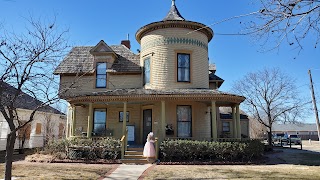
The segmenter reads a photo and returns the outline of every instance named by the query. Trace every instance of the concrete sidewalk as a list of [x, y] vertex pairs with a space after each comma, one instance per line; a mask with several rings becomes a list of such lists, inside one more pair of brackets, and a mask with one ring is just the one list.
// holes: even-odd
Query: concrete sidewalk
[[103, 179], [104, 180], [137, 180], [142, 174], [145, 170], [152, 166], [152, 164], [137, 165], [133, 165], [121, 164], [116, 170], [111, 173], [108, 177]]

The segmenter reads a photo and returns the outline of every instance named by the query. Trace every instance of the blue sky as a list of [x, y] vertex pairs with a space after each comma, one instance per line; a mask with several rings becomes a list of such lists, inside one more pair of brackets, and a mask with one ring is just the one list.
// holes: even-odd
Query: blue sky
[[[24, 19], [30, 16], [52, 19], [56, 15], [56, 24], [61, 28], [69, 28], [69, 43], [72, 45], [96, 45], [100, 40], [104, 40], [108, 45], [120, 44], [120, 41], [125, 39], [129, 32], [133, 52], [141, 48], [135, 39], [135, 33], [141, 27], [149, 23], [162, 20], [166, 15], [170, 8], [171, 0], [116, 0], [112, 1], [100, 0], [83, 1], [67, 0], [56, 0], [52, 1], [38, 0], [21, 1], [17, 0], [0, 0], [0, 22], [7, 28], [15, 30], [17, 32], [24, 28], [26, 23]], [[215, 63], [217, 67], [217, 75], [224, 79], [225, 81], [220, 90], [225, 91], [230, 91], [233, 82], [241, 78], [246, 74], [267, 67], [278, 67], [292, 77], [296, 79], [297, 85], [303, 96], [310, 98], [308, 69], [312, 70], [316, 94], [319, 99], [320, 85], [320, 66], [319, 62], [320, 50], [315, 48], [313, 43], [307, 39], [304, 43], [304, 50], [298, 54], [298, 52], [285, 44], [278, 50], [262, 53], [260, 52], [261, 48], [248, 36], [235, 36], [217, 35], [223, 33], [238, 33], [242, 28], [240, 22], [244, 19], [237, 19], [229, 21], [211, 26], [216, 34], [209, 45], [209, 53], [210, 63]], [[257, 5], [253, 3], [255, 0], [232, 0], [224, 1], [202, 0], [176, 0], [177, 7], [184, 18], [191, 21], [196, 21], [208, 25], [214, 24], [224, 19], [242, 14], [246, 14], [257, 10]], [[305, 121], [310, 122], [314, 122], [312, 116]]]

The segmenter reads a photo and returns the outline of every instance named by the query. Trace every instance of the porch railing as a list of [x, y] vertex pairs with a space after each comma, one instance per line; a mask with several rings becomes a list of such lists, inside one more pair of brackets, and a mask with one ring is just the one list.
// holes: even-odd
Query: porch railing
[[128, 129], [126, 129], [125, 133], [122, 137], [120, 141], [121, 141], [121, 159], [124, 159], [125, 152], [127, 149], [127, 145], [128, 133]]
[[156, 150], [155, 159], [158, 160], [159, 152], [159, 142], [157, 136], [155, 139], [155, 146]]

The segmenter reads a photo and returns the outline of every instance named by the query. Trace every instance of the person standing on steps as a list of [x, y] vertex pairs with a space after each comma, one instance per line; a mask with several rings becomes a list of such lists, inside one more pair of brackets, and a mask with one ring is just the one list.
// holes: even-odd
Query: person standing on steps
[[154, 139], [154, 135], [153, 132], [150, 132], [147, 136], [147, 142], [145, 144], [143, 152], [143, 156], [146, 157], [148, 162], [153, 162], [154, 159], [155, 161], [155, 152], [154, 141], [155, 143]]

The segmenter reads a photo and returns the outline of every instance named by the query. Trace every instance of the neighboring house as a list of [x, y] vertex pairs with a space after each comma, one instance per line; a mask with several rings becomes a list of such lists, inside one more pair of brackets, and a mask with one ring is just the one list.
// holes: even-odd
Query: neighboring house
[[[218, 134], [220, 137], [221, 138], [229, 138], [233, 137], [233, 132], [230, 130], [235, 130], [234, 126], [236, 126], [235, 121], [233, 121], [232, 114], [232, 109], [227, 107], [221, 107], [219, 108], [220, 116], [218, 120], [217, 118], [217, 122], [221, 125], [218, 125], [222, 127], [223, 128], [218, 128]], [[249, 129], [249, 119], [247, 115], [242, 111], [240, 109], [240, 114], [241, 132], [241, 137], [246, 138], [247, 138], [250, 136]]]
[[[78, 46], [73, 48], [56, 69], [55, 74], [60, 76], [60, 89], [71, 88], [65, 93], [59, 96], [68, 101], [70, 106], [68, 112], [68, 136], [108, 136], [119, 138], [126, 134], [126, 128], [128, 128], [128, 141], [134, 144], [141, 145], [145, 142], [148, 133], [153, 131], [156, 137], [161, 141], [166, 138], [176, 138], [218, 141], [223, 131], [229, 131], [227, 138], [240, 139], [242, 134], [249, 136], [247, 118], [242, 123], [239, 106], [246, 99], [241, 96], [220, 91], [218, 89], [224, 81], [215, 74], [216, 69], [214, 65], [209, 66], [208, 55], [208, 44], [213, 37], [213, 30], [205, 25], [197, 22], [186, 20], [181, 16], [173, 0], [169, 13], [163, 20], [151, 23], [140, 28], [136, 34], [136, 40], [141, 44], [141, 50], [139, 54], [133, 53], [130, 49], [130, 40], [121, 41], [121, 45], [108, 45], [102, 40], [94, 46]], [[219, 115], [219, 107], [227, 107], [231, 110], [226, 119], [223, 114]], [[228, 127], [224, 122], [229, 122]]]
[[318, 139], [317, 125], [315, 124], [304, 124], [300, 123], [298, 124], [274, 124], [273, 127], [272, 132], [273, 134], [282, 133], [289, 135], [298, 135], [302, 138], [300, 139], [307, 140], [309, 139], [314, 140], [318, 140], [319, 138]]
[[[49, 106], [48, 106], [41, 109], [36, 113], [33, 121], [29, 124], [17, 132], [17, 137], [15, 145], [15, 149], [28, 148], [42, 147], [47, 140], [52, 139], [56, 139], [65, 137], [66, 116], [59, 111]], [[17, 107], [17, 110], [19, 121], [25, 122], [29, 119], [30, 115], [35, 108], [41, 103], [39, 100], [35, 99], [27, 94], [21, 93], [16, 102], [15, 107]], [[5, 150], [6, 144], [7, 135], [10, 131], [7, 122], [0, 112], [0, 150]], [[5, 90], [7, 94], [11, 94], [17, 91], [14, 87], [8, 84], [2, 82], [2, 86]]]

